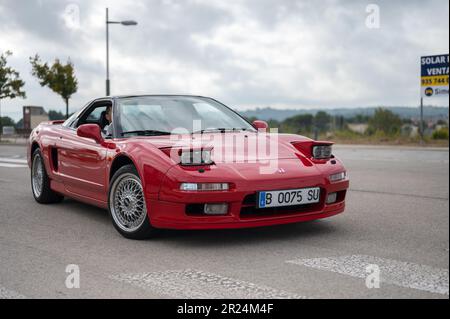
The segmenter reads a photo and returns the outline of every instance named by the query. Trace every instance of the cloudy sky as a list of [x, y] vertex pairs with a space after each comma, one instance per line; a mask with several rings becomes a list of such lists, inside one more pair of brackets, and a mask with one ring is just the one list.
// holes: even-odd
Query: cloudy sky
[[[38, 105], [60, 110], [64, 110], [63, 101], [48, 88], [41, 88], [30, 72], [29, 57], [37, 53], [46, 61], [70, 58], [75, 65], [80, 88], [71, 101], [71, 110], [78, 109], [90, 99], [105, 95], [105, 8], [110, 7], [110, 18], [118, 20], [135, 19], [140, 24], [136, 27], [110, 26], [112, 94], [162, 93], [193, 94], [212, 96], [239, 110], [268, 106], [283, 108], [319, 108], [391, 105], [416, 106], [419, 102], [419, 56], [449, 53], [449, 0], [369, 0], [137, 0], [133, 1], [73, 0], [0, 0], [0, 53], [10, 49], [14, 55], [9, 59], [10, 65], [17, 69], [26, 83], [27, 100], [2, 101], [2, 113], [19, 120], [22, 105]], [[374, 23], [370, 3], [376, 4], [380, 11], [379, 28], [368, 27], [367, 21]], [[448, 105], [448, 99], [427, 101], [432, 104]]]

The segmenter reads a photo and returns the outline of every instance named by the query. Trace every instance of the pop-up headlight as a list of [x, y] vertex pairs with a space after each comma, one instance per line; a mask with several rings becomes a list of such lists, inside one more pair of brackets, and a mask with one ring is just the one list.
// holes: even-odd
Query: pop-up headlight
[[181, 150], [180, 161], [181, 165], [187, 165], [185, 166], [193, 165], [191, 166], [202, 165], [211, 165], [214, 163], [213, 162], [211, 158], [211, 150], [209, 149], [190, 149], [184, 150], [185, 149]]
[[313, 158], [318, 159], [327, 159], [331, 158], [332, 154], [332, 146], [330, 145], [315, 145], [317, 146], [313, 146], [313, 150], [312, 152]]

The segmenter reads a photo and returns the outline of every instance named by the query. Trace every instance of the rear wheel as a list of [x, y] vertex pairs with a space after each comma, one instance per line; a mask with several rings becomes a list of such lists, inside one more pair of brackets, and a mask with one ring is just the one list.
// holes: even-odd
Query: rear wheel
[[33, 154], [32, 158], [31, 173], [31, 182], [32, 192], [34, 197], [36, 201], [42, 204], [61, 202], [64, 198], [63, 196], [53, 191], [50, 187], [50, 180], [45, 169], [44, 161], [40, 150], [36, 149]]
[[138, 173], [133, 165], [126, 165], [118, 170], [114, 175], [111, 181], [108, 198], [108, 205], [110, 214], [115, 228], [125, 237], [131, 239], [145, 239], [150, 237], [155, 234], [155, 229], [151, 226], [147, 211], [142, 184]]

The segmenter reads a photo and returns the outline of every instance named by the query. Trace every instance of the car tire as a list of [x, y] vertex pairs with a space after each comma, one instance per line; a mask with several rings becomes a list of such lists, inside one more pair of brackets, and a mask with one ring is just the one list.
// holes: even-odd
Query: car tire
[[32, 155], [31, 168], [31, 186], [33, 195], [35, 199], [38, 203], [45, 204], [56, 203], [61, 202], [64, 198], [64, 196], [52, 190], [50, 186], [50, 179], [46, 171], [43, 157], [40, 149], [36, 149]]
[[157, 230], [152, 227], [147, 211], [144, 193], [140, 177], [136, 169], [133, 165], [127, 165], [120, 168], [113, 176], [111, 180], [108, 195], [108, 209], [114, 226], [121, 235], [128, 239], [141, 240], [153, 237]]

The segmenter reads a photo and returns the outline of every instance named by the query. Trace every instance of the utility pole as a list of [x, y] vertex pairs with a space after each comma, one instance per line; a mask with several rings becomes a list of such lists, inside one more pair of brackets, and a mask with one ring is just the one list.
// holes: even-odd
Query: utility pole
[[110, 9], [106, 8], [106, 22], [105, 20], [106, 28], [106, 96], [110, 96], [111, 92], [110, 91], [110, 80], [109, 59], [109, 25], [112, 24], [120, 24], [124, 26], [132, 26], [137, 25], [137, 22], [132, 20], [116, 21], [110, 21], [109, 18], [109, 10]]
[[420, 135], [420, 144], [423, 145], [424, 143], [424, 112], [423, 107], [424, 109], [423, 102], [423, 97], [421, 97], [420, 108], [420, 121], [419, 125]]
[[109, 96], [110, 94], [110, 88], [109, 69], [109, 10], [110, 9], [106, 8], [106, 96]]

